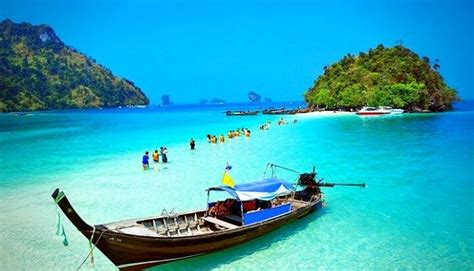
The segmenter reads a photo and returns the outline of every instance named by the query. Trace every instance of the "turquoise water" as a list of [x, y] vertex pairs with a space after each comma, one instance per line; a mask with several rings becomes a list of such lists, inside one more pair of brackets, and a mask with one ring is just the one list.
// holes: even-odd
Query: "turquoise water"
[[[77, 268], [88, 252], [88, 243], [68, 221], [64, 222], [70, 245], [65, 247], [54, 236], [56, 209], [50, 195], [56, 187], [63, 189], [78, 212], [89, 223], [96, 224], [161, 213], [163, 208], [181, 211], [204, 208], [206, 199], [205, 188], [218, 185], [227, 162], [233, 166], [231, 174], [236, 182], [245, 182], [262, 177], [267, 161], [308, 172], [315, 165], [320, 176], [331, 182], [367, 182], [368, 189], [338, 187], [325, 189], [327, 204], [322, 210], [261, 238], [227, 250], [162, 266], [161, 270], [211, 269], [220, 270], [259, 270], [265, 267], [281, 270], [294, 269], [377, 269], [472, 270], [474, 266], [474, 157], [474, 106], [463, 104], [451, 112], [440, 114], [410, 114], [388, 117], [328, 116], [290, 116], [287, 120], [299, 119], [297, 123], [280, 126], [275, 125], [276, 116], [227, 117], [222, 113], [228, 107], [180, 107], [137, 109], [114, 109], [36, 113], [23, 116], [0, 114], [0, 270], [72, 270]], [[140, 158], [145, 150], [152, 151], [161, 146], [168, 146], [170, 163], [143, 172]], [[208, 133], [217, 135], [238, 127], [246, 127], [252, 130], [252, 137], [233, 139], [223, 144], [208, 145], [205, 137]], [[99, 252], [95, 250], [96, 270], [113, 270], [114, 266]], [[268, 118], [274, 122], [268, 131], [257, 130]], [[195, 138], [197, 151], [189, 151], [189, 138]], [[278, 176], [294, 180], [296, 176], [283, 172], [277, 172]], [[89, 263], [85, 263], [84, 270], [94, 269]]]

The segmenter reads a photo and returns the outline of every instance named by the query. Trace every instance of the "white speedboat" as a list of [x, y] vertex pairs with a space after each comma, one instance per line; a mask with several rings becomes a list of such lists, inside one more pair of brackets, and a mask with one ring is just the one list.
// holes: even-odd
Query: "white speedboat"
[[389, 114], [401, 114], [406, 112], [402, 109], [392, 109], [392, 112]]
[[364, 107], [355, 114], [363, 116], [374, 115], [381, 115], [390, 114], [392, 110], [390, 109], [386, 109], [382, 107]]
[[393, 109], [392, 107], [386, 106], [381, 106], [379, 107], [364, 107], [355, 114], [364, 116], [379, 115], [398, 114], [404, 113], [404, 110], [402, 109]]

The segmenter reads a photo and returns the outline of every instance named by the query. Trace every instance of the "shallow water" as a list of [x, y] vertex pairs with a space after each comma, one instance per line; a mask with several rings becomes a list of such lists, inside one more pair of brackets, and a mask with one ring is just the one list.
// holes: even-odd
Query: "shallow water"
[[[326, 117], [292, 116], [286, 118], [291, 124], [276, 126], [277, 116], [226, 117], [223, 113], [229, 107], [205, 106], [177, 106], [168, 108], [118, 109], [42, 112], [24, 116], [0, 115], [0, 254], [0, 269], [47, 270], [76, 269], [88, 253], [88, 244], [67, 219], [64, 223], [69, 242], [67, 248], [53, 235], [57, 210], [50, 196], [55, 187], [63, 189], [78, 212], [88, 223], [97, 224], [130, 218], [159, 214], [165, 208], [180, 211], [205, 208], [206, 187], [218, 185], [227, 162], [233, 166], [231, 174], [236, 183], [250, 181], [262, 177], [267, 161], [303, 171], [310, 171], [314, 164], [320, 176], [331, 182], [367, 182], [368, 189], [338, 187], [325, 189], [326, 205], [321, 211], [253, 241], [224, 251], [160, 266], [165, 270], [207, 269], [226, 270], [260, 270], [263, 266], [275, 269], [417, 269], [472, 270], [474, 266], [474, 186], [473, 182], [474, 148], [474, 113], [472, 105], [460, 105], [455, 111], [439, 114], [407, 114], [389, 117], [368, 117], [348, 116]], [[145, 172], [141, 166], [141, 156], [145, 150], [152, 151], [162, 146], [168, 146], [170, 164], [160, 164]], [[208, 133], [218, 135], [238, 127], [246, 127], [252, 130], [252, 137], [228, 140], [223, 144], [208, 144], [205, 137]], [[113, 270], [114, 266], [98, 251], [94, 251], [97, 270]], [[257, 129], [268, 119], [273, 120], [268, 132]], [[297, 177], [279, 170], [276, 175], [293, 180]], [[190, 151], [188, 143], [190, 138], [196, 139], [196, 151]], [[88, 261], [83, 268], [94, 269]]]

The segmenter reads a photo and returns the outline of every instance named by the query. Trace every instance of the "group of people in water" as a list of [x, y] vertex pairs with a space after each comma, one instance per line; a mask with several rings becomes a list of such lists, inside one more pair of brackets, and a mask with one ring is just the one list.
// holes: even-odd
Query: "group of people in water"
[[280, 125], [288, 124], [288, 122], [282, 118], [279, 120], [278, 120], [277, 124]]
[[[277, 121], [277, 125], [284, 125], [290, 123], [285, 120], [286, 119], [281, 118]], [[294, 118], [293, 123], [297, 123], [297, 121], [299, 120], [295, 119]]]
[[[160, 147], [160, 150], [155, 150], [152, 155], [153, 163], [160, 163], [160, 155], [162, 163], [167, 163], [168, 159], [167, 155], [168, 151], [166, 147]], [[248, 138], [251, 136], [251, 131], [247, 128], [238, 128], [234, 130], [229, 130], [227, 134], [228, 139], [233, 139], [231, 138], [237, 137], [244, 136]], [[218, 143], [216, 142], [224, 143], [226, 139], [223, 133], [218, 138], [216, 135], [212, 135], [208, 134], [207, 137], [209, 143]], [[150, 152], [146, 151], [142, 158], [142, 162], [144, 170], [149, 169], [149, 153]], [[260, 126], [260, 130], [268, 130], [269, 125], [271, 124], [271, 120], [267, 120], [267, 122]], [[194, 139], [191, 138], [189, 144], [191, 150], [195, 150], [196, 143]], [[282, 118], [277, 121], [278, 125], [288, 124], [289, 123]], [[296, 118], [293, 123], [297, 122]]]
[[[154, 163], [159, 163], [160, 161], [160, 157], [161, 155], [161, 160], [163, 163], [167, 163], [168, 162], [168, 158], [167, 155], [168, 151], [167, 147], [160, 147], [160, 151], [156, 150], [153, 152], [152, 157]], [[150, 152], [146, 151], [142, 158], [142, 163], [144, 171], [145, 170], [149, 169], [149, 153]]]
[[251, 133], [251, 131], [247, 128], [240, 128], [242, 129], [237, 128], [236, 130], [230, 130], [228, 133], [228, 138], [230, 139], [234, 137], [239, 137], [240, 135], [244, 135], [246, 137], [250, 137]]
[[209, 134], [206, 136], [208, 140], [208, 143], [217, 143], [219, 140], [221, 143], [225, 142], [225, 138], [223, 134], [220, 135], [218, 139], [216, 135], [212, 135], [212, 136]]
[[[260, 130], [268, 130], [269, 128], [269, 124], [270, 126], [271, 122], [270, 120], [267, 120], [267, 122], [259, 127]], [[277, 121], [277, 125], [283, 125], [288, 124], [288, 123], [285, 119], [281, 118]], [[295, 119], [294, 118], [293, 123], [296, 123], [297, 121], [297, 119]]]
[[[246, 137], [250, 137], [251, 133], [251, 131], [247, 128], [238, 128], [235, 130], [229, 130], [227, 134], [227, 136], [230, 140], [231, 139], [235, 137], [238, 137], [242, 135]], [[211, 135], [209, 134], [207, 135], [208, 143], [216, 143], [218, 142], [223, 143], [225, 142], [225, 138], [224, 134], [222, 134], [218, 137], [215, 135]]]
[[271, 125], [271, 120], [267, 120], [265, 124], [262, 125], [258, 128], [261, 130], [268, 130], [269, 128], [270, 123]]

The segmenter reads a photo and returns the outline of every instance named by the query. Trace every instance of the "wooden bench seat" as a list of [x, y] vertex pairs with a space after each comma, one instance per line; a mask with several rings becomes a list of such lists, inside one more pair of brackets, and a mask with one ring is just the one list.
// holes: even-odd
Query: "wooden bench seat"
[[237, 226], [232, 224], [218, 219], [213, 217], [212, 217], [207, 216], [202, 218], [204, 221], [218, 225], [228, 229], [235, 229], [239, 227]]
[[230, 215], [225, 215], [222, 217], [226, 220], [237, 223], [240, 225], [242, 224], [242, 218], [239, 216], [232, 214], [228, 214]]

